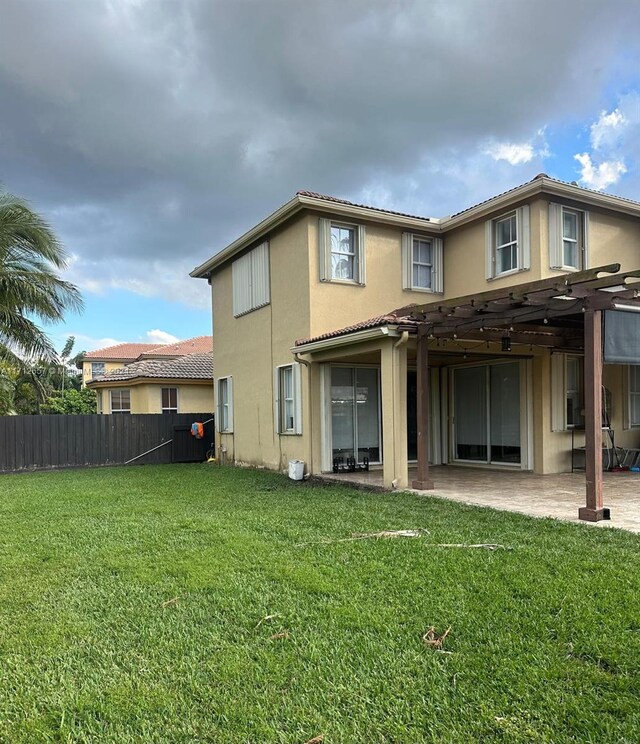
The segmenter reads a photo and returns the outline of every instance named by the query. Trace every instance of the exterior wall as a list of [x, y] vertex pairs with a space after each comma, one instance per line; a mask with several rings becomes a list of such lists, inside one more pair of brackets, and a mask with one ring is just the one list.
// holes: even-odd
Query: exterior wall
[[[304, 216], [269, 237], [270, 280], [271, 284], [270, 304], [237, 318], [233, 318], [232, 267], [230, 263], [221, 268], [212, 278], [212, 299], [216, 341], [215, 378], [232, 375], [234, 434], [217, 434], [217, 445], [226, 448], [226, 461], [264, 465], [272, 469], [284, 469], [290, 459], [307, 460], [305, 447], [309, 421], [303, 408], [303, 435], [280, 435], [275, 432], [274, 417], [274, 370], [276, 366], [294, 362], [290, 349], [295, 339], [308, 335], [310, 326], [309, 267], [307, 246], [309, 221]], [[302, 401], [308, 400], [307, 373], [302, 368]]]
[[[308, 336], [314, 336], [370, 318], [413, 303], [424, 303], [434, 301], [443, 295], [425, 291], [405, 290], [402, 286], [402, 249], [401, 244], [403, 229], [355, 219], [352, 224], [364, 224], [366, 229], [366, 286], [344, 282], [320, 282], [320, 255], [318, 243], [318, 222], [320, 215], [311, 213], [307, 218], [308, 226], [308, 251], [310, 306], [311, 310]], [[429, 235], [429, 231], [419, 231], [419, 234]]]
[[202, 413], [214, 411], [214, 397], [212, 384], [207, 383], [199, 384], [183, 384], [167, 382], [160, 383], [149, 383], [133, 385], [122, 385], [97, 389], [96, 393], [102, 396], [102, 414], [111, 414], [110, 401], [110, 391], [117, 389], [129, 389], [131, 396], [131, 414], [162, 414], [161, 393], [162, 387], [178, 387], [178, 413]]

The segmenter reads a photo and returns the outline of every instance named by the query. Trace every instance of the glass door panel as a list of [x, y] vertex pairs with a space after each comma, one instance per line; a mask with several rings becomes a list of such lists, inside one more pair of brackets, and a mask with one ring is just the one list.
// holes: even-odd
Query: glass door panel
[[455, 458], [461, 460], [479, 461], [487, 462], [487, 377], [486, 366], [464, 368], [454, 369], [454, 400], [455, 422]]
[[355, 368], [356, 388], [356, 450], [358, 454], [357, 459], [361, 462], [365, 456], [372, 462], [380, 462], [379, 400], [378, 370], [370, 368]]
[[518, 362], [504, 364], [498, 364], [490, 366], [490, 458], [492, 462], [501, 463], [517, 464], [521, 463], [520, 440], [520, 372]]
[[361, 368], [331, 367], [331, 412], [332, 458], [341, 457], [346, 462], [347, 458], [353, 457], [360, 463], [366, 457], [372, 462], [381, 462], [379, 400], [379, 371], [374, 368]]
[[332, 434], [332, 459], [339, 456], [345, 458], [354, 456], [355, 429], [354, 414], [355, 397], [354, 386], [354, 370], [350, 368], [331, 367], [331, 412]]

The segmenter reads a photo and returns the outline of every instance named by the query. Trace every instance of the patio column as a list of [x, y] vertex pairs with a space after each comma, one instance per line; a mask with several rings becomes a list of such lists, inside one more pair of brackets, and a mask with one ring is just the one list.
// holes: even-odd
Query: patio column
[[386, 488], [406, 488], [408, 484], [407, 419], [406, 411], [407, 363], [406, 343], [408, 339], [408, 333], [398, 340], [392, 339], [381, 348], [381, 375], [383, 462], [383, 483]]
[[579, 519], [595, 522], [610, 518], [609, 509], [603, 508], [602, 439], [602, 316], [601, 310], [587, 310], [584, 315], [584, 387], [585, 409], [586, 506], [579, 508]]
[[429, 394], [428, 347], [428, 339], [426, 334], [421, 328], [418, 333], [417, 346], [417, 477], [412, 483], [412, 488], [420, 490], [429, 490], [435, 488], [429, 472]]

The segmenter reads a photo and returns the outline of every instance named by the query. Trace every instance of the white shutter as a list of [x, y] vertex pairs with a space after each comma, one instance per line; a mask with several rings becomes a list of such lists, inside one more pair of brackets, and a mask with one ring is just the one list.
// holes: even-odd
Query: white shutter
[[217, 378], [215, 388], [215, 397], [216, 411], [215, 428], [218, 433], [222, 432], [221, 431], [222, 421], [222, 409], [220, 389], [220, 384], [221, 380]]
[[582, 269], [588, 269], [590, 265], [589, 256], [589, 212], [585, 211], [583, 214], [583, 258]]
[[324, 218], [320, 218], [318, 228], [318, 243], [319, 265], [319, 273], [320, 281], [330, 281], [332, 277], [331, 256], [331, 220]]
[[233, 262], [232, 266], [233, 286], [233, 315], [237, 317], [247, 312], [251, 309], [251, 255], [247, 254]]
[[561, 269], [563, 265], [562, 217], [562, 209], [561, 205], [554, 203], [550, 203], [548, 216], [549, 224], [549, 264], [551, 269]]
[[494, 257], [493, 234], [493, 221], [488, 219], [485, 223], [485, 274], [487, 280], [494, 278]]
[[518, 269], [523, 270], [530, 269], [531, 264], [530, 245], [530, 212], [529, 205], [524, 205], [518, 209], [516, 213], [518, 249]]
[[269, 242], [264, 242], [253, 250], [250, 254], [251, 260], [251, 300], [250, 309], [256, 309], [269, 304], [270, 300], [269, 254]]
[[228, 409], [228, 424], [226, 432], [233, 433], [234, 429], [233, 421], [234, 417], [234, 407], [233, 378], [230, 376], [226, 378], [227, 380]]
[[403, 232], [402, 235], [401, 245], [402, 261], [402, 285], [403, 289], [412, 289], [412, 251], [413, 237], [411, 233]]
[[355, 277], [360, 285], [366, 285], [366, 263], [365, 259], [366, 255], [366, 231], [364, 225], [359, 225], [357, 229], [357, 254], [358, 270], [357, 277]]
[[567, 428], [566, 413], [566, 354], [555, 353], [551, 355], [551, 427], [552, 431], [565, 431]]
[[301, 371], [301, 367], [300, 363], [296, 363], [292, 364], [293, 372], [292, 376], [293, 380], [294, 410], [294, 430], [296, 434], [302, 434], [302, 394]]
[[274, 371], [274, 430], [277, 434], [281, 433], [280, 399], [280, 367], [276, 367]]
[[432, 288], [434, 292], [442, 293], [444, 291], [443, 282], [443, 240], [440, 238], [434, 238], [432, 241], [432, 261], [433, 265], [432, 274]]

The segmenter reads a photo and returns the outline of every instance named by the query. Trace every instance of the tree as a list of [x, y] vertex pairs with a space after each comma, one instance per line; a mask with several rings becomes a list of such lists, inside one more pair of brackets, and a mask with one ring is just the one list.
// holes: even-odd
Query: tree
[[66, 253], [46, 221], [31, 209], [25, 201], [6, 192], [0, 192], [0, 359], [22, 369], [27, 361], [38, 359], [51, 363], [57, 362], [57, 355], [51, 342], [35, 321], [54, 322], [62, 320], [67, 310], [80, 311], [83, 305], [79, 291], [74, 285], [61, 279], [55, 271], [66, 269]]
[[68, 389], [63, 392], [57, 393], [48, 398], [47, 402], [40, 406], [41, 413], [46, 414], [85, 414], [96, 413], [96, 392], [88, 388], [80, 390]]

